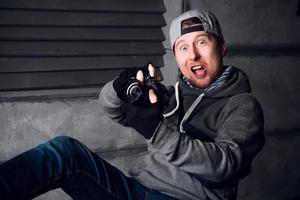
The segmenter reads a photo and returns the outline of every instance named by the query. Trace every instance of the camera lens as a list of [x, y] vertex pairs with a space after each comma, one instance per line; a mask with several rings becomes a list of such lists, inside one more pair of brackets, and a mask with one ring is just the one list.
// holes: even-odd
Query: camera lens
[[135, 81], [128, 84], [126, 91], [126, 95], [125, 95], [127, 99], [128, 102], [131, 103], [136, 102], [143, 94], [143, 93], [142, 89], [137, 81]]

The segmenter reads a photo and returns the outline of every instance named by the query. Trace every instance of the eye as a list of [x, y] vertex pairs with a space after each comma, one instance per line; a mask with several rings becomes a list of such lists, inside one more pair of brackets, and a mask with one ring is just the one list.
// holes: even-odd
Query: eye
[[182, 52], [186, 52], [188, 50], [188, 46], [187, 45], [183, 45], [179, 47], [179, 50]]
[[201, 39], [197, 41], [196, 44], [198, 46], [203, 46], [207, 43], [206, 39]]

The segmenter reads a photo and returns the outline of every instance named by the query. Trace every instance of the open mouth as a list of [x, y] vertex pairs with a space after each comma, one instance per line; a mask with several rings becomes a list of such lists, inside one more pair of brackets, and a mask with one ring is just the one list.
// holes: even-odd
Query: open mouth
[[205, 74], [205, 70], [203, 66], [202, 65], [198, 65], [193, 67], [191, 68], [193, 69], [191, 69], [194, 74], [198, 77], [203, 77]]

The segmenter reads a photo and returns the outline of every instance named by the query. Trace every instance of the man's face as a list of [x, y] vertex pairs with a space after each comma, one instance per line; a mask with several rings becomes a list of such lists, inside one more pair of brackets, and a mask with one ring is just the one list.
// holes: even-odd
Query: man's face
[[224, 56], [226, 47], [225, 43], [219, 44], [216, 39], [216, 38], [209, 34], [204, 31], [197, 31], [195, 32], [187, 33], [181, 36], [176, 40], [174, 48], [175, 54], [175, 58], [182, 73], [189, 81], [193, 85], [200, 88], [205, 88], [211, 84], [218, 76], [221, 71], [222, 67], [222, 57]]

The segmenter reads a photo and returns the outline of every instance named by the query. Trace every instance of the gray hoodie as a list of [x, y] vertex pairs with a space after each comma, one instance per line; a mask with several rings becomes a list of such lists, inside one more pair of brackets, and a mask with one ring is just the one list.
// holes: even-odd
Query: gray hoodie
[[[222, 86], [206, 93], [201, 90], [192, 88], [182, 81], [177, 82], [174, 88], [170, 88], [171, 98], [170, 106], [164, 111], [164, 119], [158, 126], [154, 135], [147, 141], [148, 147], [147, 153], [137, 160], [129, 172], [132, 177], [145, 186], [149, 188], [178, 199], [192, 200], [207, 199], [235, 199], [238, 180], [249, 173], [252, 159], [264, 145], [263, 126], [263, 114], [260, 106], [256, 99], [250, 94], [250, 87], [247, 77], [239, 70], [235, 68], [233, 76]], [[112, 81], [104, 86], [100, 94], [100, 101], [104, 110], [110, 118], [122, 124], [126, 124], [126, 116], [120, 107], [122, 103], [118, 98], [113, 88]]]

